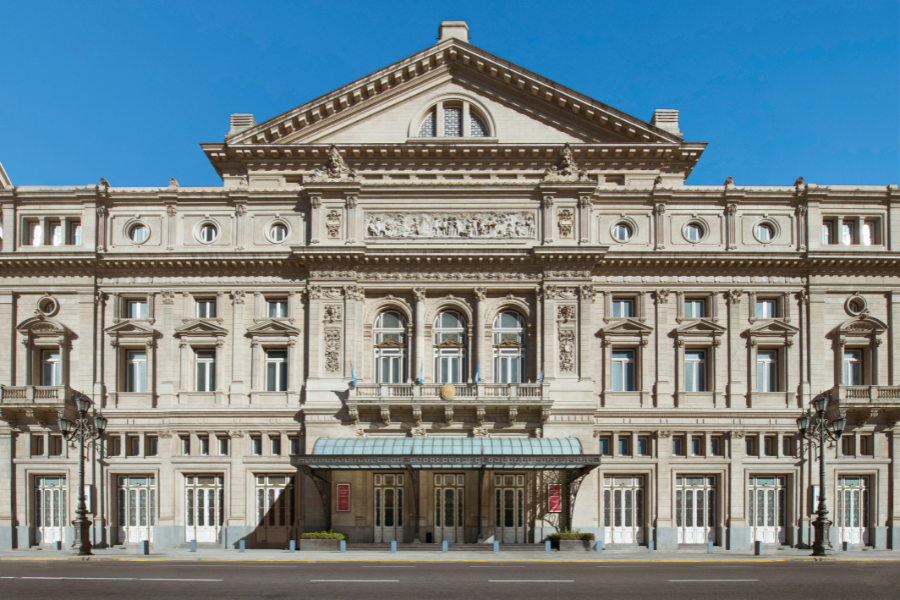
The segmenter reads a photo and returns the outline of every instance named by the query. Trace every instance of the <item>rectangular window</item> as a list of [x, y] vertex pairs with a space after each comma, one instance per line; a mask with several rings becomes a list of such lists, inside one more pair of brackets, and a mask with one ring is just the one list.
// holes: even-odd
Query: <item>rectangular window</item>
[[686, 299], [684, 303], [684, 313], [685, 318], [705, 318], [705, 300]]
[[63, 385], [62, 378], [60, 354], [58, 350], [46, 350], [41, 353], [42, 359], [42, 367], [41, 384], [45, 386], [59, 386]]
[[793, 438], [790, 436], [784, 436], [782, 440], [782, 455], [786, 457], [793, 456]]
[[181, 445], [182, 455], [187, 456], [191, 455], [191, 443], [190, 436], [181, 436]]
[[698, 350], [685, 351], [685, 392], [706, 392], [706, 351]]
[[612, 303], [613, 315], [614, 318], [629, 318], [634, 317], [634, 301], [629, 299], [613, 299]]
[[755, 447], [755, 438], [751, 437], [745, 437], [745, 452], [747, 456], [756, 456]]
[[764, 456], [768, 457], [775, 456], [775, 450], [777, 438], [773, 436], [768, 436], [764, 438], [764, 446], [763, 444]]
[[128, 300], [126, 304], [126, 314], [128, 319], [147, 319], [147, 304], [146, 300]]
[[25, 245], [37, 246], [41, 246], [43, 242], [42, 228], [40, 222], [28, 222], [28, 234]]
[[862, 229], [862, 238], [861, 243], [864, 245], [876, 245], [880, 244], [878, 233], [878, 220], [872, 219], [867, 219], [863, 222]]
[[684, 441], [681, 437], [676, 437], [672, 439], [672, 452], [673, 456], [684, 456], [684, 449], [683, 445]]
[[158, 456], [158, 437], [148, 437], [146, 440], [146, 456]]
[[32, 456], [44, 456], [44, 439], [43, 435], [32, 435]]
[[131, 436], [127, 438], [128, 446], [128, 456], [136, 457], [141, 455], [140, 448], [140, 438], [137, 436]]
[[266, 351], [266, 390], [272, 392], [282, 392], [287, 390], [287, 351]]
[[692, 456], [703, 456], [702, 445], [702, 438], [698, 437], [691, 437], [691, 452]]
[[50, 222], [47, 222], [49, 237], [48, 243], [53, 246], [59, 246], [63, 244], [63, 230], [61, 222], [57, 221]]
[[63, 440], [62, 436], [50, 436], [49, 441], [49, 456], [63, 456]]
[[610, 438], [599, 438], [599, 454], [605, 456], [610, 455]]
[[203, 299], [203, 300], [196, 300], [196, 308], [197, 318], [216, 318], [216, 300]]
[[205, 350], [203, 351], [196, 351], [196, 391], [201, 392], [210, 392], [215, 391], [215, 360], [216, 352]]
[[631, 391], [635, 391], [635, 368], [634, 351], [626, 350], [621, 351], [613, 351], [612, 356], [612, 390], [616, 392]]
[[629, 442], [628, 438], [618, 438], [618, 454], [621, 456], [630, 456]]
[[267, 300], [268, 316], [270, 318], [287, 318], [287, 300]]
[[251, 449], [252, 455], [258, 456], [262, 455], [262, 437], [251, 437]]
[[722, 450], [721, 439], [717, 437], [710, 438], [710, 454], [713, 456], [722, 456]]
[[69, 224], [69, 233], [68, 244], [76, 246], [80, 246], [82, 243], [82, 230], [80, 221], [74, 221]]
[[290, 452], [291, 456], [300, 456], [300, 439], [297, 437], [291, 437], [290, 440]]
[[108, 449], [110, 456], [120, 456], [122, 452], [121, 443], [121, 437], [117, 435], [114, 437], [108, 437]]
[[200, 449], [200, 456], [209, 456], [210, 452], [210, 441], [208, 436], [199, 437]]
[[873, 440], [873, 436], [860, 436], [859, 440], [860, 444], [859, 454], [866, 456], [874, 456]]
[[858, 386], [863, 385], [862, 376], [862, 352], [859, 350], [847, 350], [844, 352], [843, 365], [843, 384], [850, 386]]
[[757, 354], [757, 390], [760, 392], [775, 392], [778, 390], [777, 367], [777, 351], [771, 350], [759, 350]]
[[765, 299], [763, 300], [757, 300], [756, 305], [756, 317], [759, 319], [772, 319], [777, 317], [777, 300]]
[[637, 441], [637, 454], [640, 456], [649, 456], [649, 439], [646, 437], [639, 437]]
[[822, 240], [822, 245], [830, 245], [835, 243], [835, 225], [834, 221], [830, 220], [823, 221]]
[[852, 245], [857, 243], [855, 232], [855, 227], [856, 223], [854, 221], [844, 220], [841, 226], [841, 242], [845, 245]]
[[219, 437], [218, 440], [218, 454], [221, 456], [229, 456], [229, 439], [226, 437]]
[[841, 454], [844, 456], [854, 456], [854, 440], [853, 436], [847, 435], [841, 436]]
[[126, 356], [126, 392], [146, 392], [147, 362], [147, 356], [145, 351], [127, 351]]
[[276, 456], [281, 456], [281, 437], [272, 437], [270, 440], [271, 455]]

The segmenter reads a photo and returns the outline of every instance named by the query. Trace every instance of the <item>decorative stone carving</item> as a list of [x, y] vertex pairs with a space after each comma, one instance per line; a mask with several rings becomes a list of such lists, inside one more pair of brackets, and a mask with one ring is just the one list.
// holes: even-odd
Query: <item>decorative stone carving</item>
[[593, 285], [580, 285], [579, 288], [579, 294], [582, 299], [587, 299], [594, 303], [596, 295], [596, 291]]
[[162, 304], [166, 305], [170, 305], [174, 303], [174, 292], [168, 290], [162, 291], [160, 295]]
[[328, 305], [324, 307], [323, 316], [323, 323], [337, 323], [341, 321], [342, 317], [342, 307], [338, 305]]
[[589, 179], [586, 171], [579, 169], [575, 160], [573, 151], [570, 145], [566, 143], [561, 152], [560, 157], [556, 165], [546, 170], [544, 174], [544, 181], [585, 181]]
[[557, 307], [557, 318], [558, 322], [563, 323], [567, 323], [576, 321], [576, 307], [573, 305], [562, 305]]
[[321, 197], [317, 196], [312, 196], [310, 199], [310, 204], [312, 208], [317, 209], [321, 208], [322, 202]]
[[427, 437], [427, 429], [424, 427], [414, 427], [410, 429], [410, 435], [414, 437]]
[[472, 281], [501, 281], [505, 282], [528, 281], [539, 281], [542, 276], [538, 273], [530, 273], [518, 271], [496, 272], [474, 271], [466, 271], [438, 272], [403, 270], [398, 269], [388, 272], [380, 271], [364, 272], [359, 274], [359, 278], [366, 281], [420, 281], [427, 282]]
[[356, 180], [356, 172], [352, 169], [348, 167], [343, 157], [338, 149], [334, 144], [329, 149], [326, 164], [324, 169], [316, 169], [313, 173], [311, 179], [316, 180], [328, 180], [351, 181]]
[[231, 297], [233, 305], [240, 305], [244, 304], [245, 300], [245, 290], [233, 290], [231, 293]]
[[166, 214], [170, 217], [175, 217], [177, 213], [177, 209], [175, 205], [169, 204], [166, 208]]
[[508, 422], [509, 426], [513, 426], [515, 424], [518, 412], [518, 407], [511, 405], [508, 408]]
[[476, 406], [476, 424], [480, 427], [484, 425], [486, 413], [486, 408], [483, 406]]
[[348, 406], [348, 414], [351, 420], [354, 425], [359, 425], [360, 422], [359, 417], [358, 408], [355, 406]]
[[549, 420], [550, 416], [550, 408], [548, 407], [542, 407], [541, 411], [541, 415], [540, 419], [541, 423], [545, 423]]
[[586, 278], [591, 276], [591, 270], [547, 270], [544, 275], [548, 278], [556, 279], [569, 278]]
[[658, 438], [665, 439], [671, 438], [672, 434], [672, 430], [661, 430], [657, 432], [657, 434]]
[[729, 433], [730, 438], [735, 439], [744, 439], [746, 434], [746, 432], [741, 430], [734, 430], [730, 432]]
[[228, 434], [230, 438], [241, 438], [245, 436], [247, 432], [242, 430], [232, 430], [228, 432]]
[[734, 289], [726, 292], [726, 298], [730, 304], [740, 304], [742, 299], [743, 294], [743, 290], [738, 289]]
[[477, 301], [482, 302], [486, 301], [487, 289], [483, 287], [475, 287], [474, 291]]
[[423, 418], [421, 405], [413, 405], [412, 409], [413, 423], [415, 427], [420, 427], [422, 423], [422, 418]]
[[334, 300], [341, 299], [343, 295], [343, 288], [339, 287], [327, 287], [316, 285], [309, 285], [308, 290], [310, 299], [316, 300], [329, 299]]
[[421, 287], [417, 287], [412, 290], [416, 301], [421, 302], [425, 300], [426, 296], [426, 289]]
[[447, 238], [478, 239], [533, 239], [536, 233], [536, 216], [528, 210], [519, 212], [427, 213], [398, 212], [394, 213], [365, 213], [365, 234], [367, 238], [400, 239], [424, 239]]
[[341, 212], [336, 209], [328, 210], [326, 217], [326, 223], [327, 235], [329, 239], [339, 239], [341, 236]]
[[664, 304], [668, 303], [670, 291], [669, 289], [661, 289], [654, 292], [654, 296], [658, 304]]
[[380, 414], [382, 422], [386, 427], [391, 425], [390, 405], [380, 405]]
[[446, 426], [451, 426], [453, 422], [453, 418], [454, 412], [452, 405], [444, 405], [444, 421]]
[[559, 237], [562, 239], [572, 239], [573, 235], [574, 217], [574, 210], [567, 208], [559, 210], [557, 217], [557, 222], [559, 233]]
[[559, 330], [559, 349], [560, 353], [559, 364], [560, 371], [564, 373], [570, 373], [575, 371], [575, 330]]
[[235, 212], [237, 216], [242, 217], [246, 215], [247, 213], [247, 206], [244, 204], [237, 204], [235, 207]]
[[324, 334], [325, 352], [325, 371], [329, 373], [340, 373], [340, 331], [336, 330], [326, 330]]
[[477, 427], [472, 429], [472, 433], [474, 437], [490, 437], [489, 430], [484, 427]]
[[537, 428], [533, 430], [534, 437], [539, 438], [543, 437], [542, 436], [542, 428]]

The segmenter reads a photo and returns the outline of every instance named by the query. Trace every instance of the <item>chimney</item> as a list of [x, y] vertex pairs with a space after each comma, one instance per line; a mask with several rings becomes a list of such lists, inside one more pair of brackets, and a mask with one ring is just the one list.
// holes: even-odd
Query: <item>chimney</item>
[[651, 124], [657, 127], [680, 137], [684, 137], [679, 128], [679, 111], [676, 109], [656, 109], [652, 118]]
[[468, 43], [468, 24], [464, 21], [442, 21], [439, 27], [439, 41], [443, 41], [447, 39], [454, 38]]
[[225, 138], [235, 135], [255, 126], [256, 124], [255, 120], [252, 114], [245, 114], [238, 113], [230, 115], [230, 129]]

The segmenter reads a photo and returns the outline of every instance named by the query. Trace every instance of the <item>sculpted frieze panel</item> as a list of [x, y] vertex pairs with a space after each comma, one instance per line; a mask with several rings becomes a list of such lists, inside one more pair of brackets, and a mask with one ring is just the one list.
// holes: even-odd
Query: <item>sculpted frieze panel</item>
[[465, 239], [534, 238], [536, 233], [536, 221], [534, 213], [526, 211], [514, 212], [433, 213], [365, 213], [365, 230], [367, 238], [410, 239], [456, 238]]
[[409, 271], [373, 272], [364, 272], [359, 274], [359, 279], [369, 281], [505, 281], [538, 281], [541, 277], [539, 273], [508, 272], [425, 272], [413, 270]]

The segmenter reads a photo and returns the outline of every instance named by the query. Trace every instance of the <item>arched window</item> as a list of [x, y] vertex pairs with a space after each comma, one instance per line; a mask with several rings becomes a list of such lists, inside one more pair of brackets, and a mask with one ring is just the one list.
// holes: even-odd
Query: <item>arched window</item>
[[462, 100], [446, 100], [440, 102], [428, 111], [417, 129], [416, 137], [446, 137], [451, 138], [474, 137], [490, 137], [491, 133], [487, 118], [469, 102]]
[[397, 311], [387, 311], [382, 313], [376, 318], [374, 330], [375, 338], [375, 367], [377, 383], [392, 383], [397, 384], [405, 382], [408, 376], [407, 359], [407, 320]]
[[434, 378], [437, 383], [460, 383], [465, 381], [466, 322], [463, 316], [454, 311], [446, 311], [439, 314], [434, 322], [433, 331], [434, 359]]
[[494, 377], [495, 383], [520, 383], [524, 381], [525, 358], [525, 321], [517, 312], [506, 311], [498, 314], [495, 318], [493, 324], [493, 343]]

